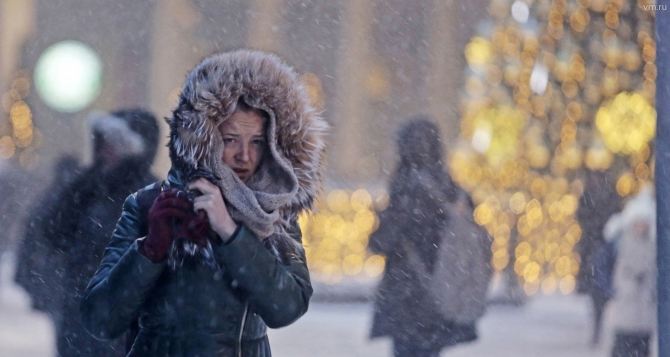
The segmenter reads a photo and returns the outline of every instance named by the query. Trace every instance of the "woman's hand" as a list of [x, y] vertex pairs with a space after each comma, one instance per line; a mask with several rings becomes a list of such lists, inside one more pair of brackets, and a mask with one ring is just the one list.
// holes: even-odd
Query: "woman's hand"
[[192, 215], [190, 202], [184, 197], [179, 195], [177, 191], [173, 189], [159, 194], [153, 203], [148, 213], [148, 235], [139, 247], [141, 253], [155, 263], [161, 262], [166, 259], [170, 247], [176, 234], [174, 224], [175, 220], [182, 221], [187, 221]]
[[206, 212], [211, 228], [219, 235], [224, 242], [230, 239], [237, 228], [237, 224], [233, 220], [228, 211], [224, 201], [219, 187], [204, 178], [199, 178], [188, 185], [189, 189], [198, 189], [203, 194], [194, 199], [194, 212], [201, 210]]

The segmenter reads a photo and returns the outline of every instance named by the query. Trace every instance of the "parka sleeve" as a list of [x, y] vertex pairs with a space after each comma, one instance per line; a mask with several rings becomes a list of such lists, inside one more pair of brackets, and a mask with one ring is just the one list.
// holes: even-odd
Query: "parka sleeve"
[[138, 212], [137, 194], [133, 194], [125, 200], [122, 213], [117, 223], [110, 242], [105, 251], [100, 266], [91, 280], [85, 292], [80, 306], [83, 320], [88, 331], [96, 337], [102, 339], [112, 339], [118, 337], [126, 331], [137, 316], [138, 311], [163, 270], [166, 264], [155, 264], [138, 252], [138, 239], [141, 233]]
[[[269, 328], [278, 328], [286, 326], [294, 322], [307, 311], [309, 302], [313, 292], [304, 252], [301, 247], [300, 252], [286, 262], [282, 262], [269, 250], [263, 244], [258, 237], [244, 226], [240, 226], [235, 235], [230, 242], [216, 246], [214, 251], [216, 259], [230, 274], [235, 284], [246, 294], [251, 309], [261, 317]], [[296, 224], [297, 234], [300, 235], [300, 231]]]

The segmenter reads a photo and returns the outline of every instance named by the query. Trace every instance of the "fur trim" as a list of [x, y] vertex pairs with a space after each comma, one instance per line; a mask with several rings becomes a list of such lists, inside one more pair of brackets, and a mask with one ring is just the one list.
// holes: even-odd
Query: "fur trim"
[[295, 71], [275, 55], [254, 50], [239, 50], [212, 55], [205, 59], [190, 72], [182, 89], [179, 105], [168, 120], [171, 130], [169, 148], [173, 164], [179, 170], [191, 171], [200, 169], [209, 162], [221, 159], [212, 157], [222, 141], [217, 127], [227, 120], [234, 111], [240, 97], [250, 106], [272, 112], [276, 120], [275, 134], [279, 153], [290, 165], [298, 181], [298, 190], [290, 202], [290, 207], [281, 208], [295, 214], [311, 208], [319, 189], [322, 176], [322, 164], [325, 148], [325, 136], [329, 125], [309, 103], [308, 96]]
[[142, 136], [131, 129], [127, 122], [121, 118], [113, 115], [96, 113], [89, 117], [89, 122], [93, 132], [101, 135], [109, 145], [113, 147], [115, 152], [124, 157], [140, 155], [144, 152], [145, 146]]

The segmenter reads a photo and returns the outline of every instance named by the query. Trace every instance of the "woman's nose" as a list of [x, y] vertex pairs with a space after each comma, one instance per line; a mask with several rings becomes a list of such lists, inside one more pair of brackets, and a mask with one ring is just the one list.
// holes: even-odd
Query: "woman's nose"
[[245, 163], [249, 161], [249, 146], [243, 143], [244, 144], [241, 144], [237, 152], [236, 158], [239, 162], [243, 162]]

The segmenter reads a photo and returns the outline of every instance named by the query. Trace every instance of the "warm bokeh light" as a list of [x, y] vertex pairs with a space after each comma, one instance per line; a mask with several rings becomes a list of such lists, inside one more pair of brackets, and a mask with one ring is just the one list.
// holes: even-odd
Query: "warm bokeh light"
[[7, 91], [2, 96], [2, 107], [8, 116], [2, 118], [0, 122], [0, 159], [9, 160], [13, 160], [17, 159], [19, 165], [25, 169], [31, 169], [37, 166], [39, 158], [38, 153], [34, 150], [40, 143], [40, 135], [34, 125], [32, 110], [26, 101], [31, 91], [30, 79], [26, 71], [22, 70], [18, 70], [15, 74]]
[[374, 100], [385, 100], [390, 96], [391, 90], [391, 85], [388, 72], [384, 66], [380, 63], [374, 63], [368, 70], [364, 83], [369, 97]]
[[644, 148], [655, 135], [656, 119], [656, 114], [655, 110], [647, 100], [641, 95], [637, 93], [624, 93], [617, 94], [611, 102], [607, 103], [598, 110], [595, 118], [596, 126], [604, 141], [608, 148], [616, 153], [631, 154]]
[[[311, 73], [306, 73], [301, 76], [301, 80], [306, 90], [310, 100], [311, 104], [317, 109], [321, 110], [325, 107], [325, 102], [323, 90], [321, 81], [316, 74], [309, 72]], [[180, 88], [177, 89], [180, 90]]]
[[378, 277], [383, 272], [385, 260], [383, 256], [372, 254], [366, 250], [369, 237], [376, 227], [377, 223], [376, 211], [383, 208], [374, 203], [388, 200], [386, 194], [381, 194], [374, 198], [370, 192], [364, 189], [358, 189], [352, 192], [345, 190], [332, 190], [325, 195], [325, 199], [318, 203], [316, 213], [309, 215], [302, 215], [299, 220], [303, 235], [303, 241], [310, 269], [317, 278], [328, 283], [336, 283], [347, 277], [365, 276], [372, 278]]
[[13, 129], [13, 133], [17, 146], [22, 147], [26, 147], [31, 144], [33, 136], [32, 114], [30, 109], [26, 103], [22, 101], [18, 101], [11, 106], [10, 113], [10, 119]]
[[[581, 258], [574, 248], [582, 238], [582, 230], [576, 216], [584, 185], [582, 181], [587, 170], [605, 171], [616, 179], [609, 182], [621, 197], [632, 195], [647, 181], [652, 179], [653, 144], [656, 115], [653, 107], [656, 72], [652, 17], [650, 13], [625, 11], [623, 5], [607, 6], [605, 1], [578, 1], [571, 2], [542, 0], [538, 1], [499, 1], [492, 4], [492, 19], [470, 41], [465, 49], [467, 63], [459, 142], [450, 152], [449, 164], [454, 180], [470, 192], [475, 202], [474, 220], [493, 236], [492, 264], [496, 271], [513, 268], [525, 293], [571, 293], [575, 288]], [[584, 33], [589, 35], [592, 45], [582, 46]]]
[[475, 37], [467, 44], [465, 52], [465, 56], [468, 63], [472, 67], [480, 66], [488, 64], [490, 62], [492, 55], [491, 43], [487, 39], [480, 37]]
[[498, 167], [502, 163], [515, 157], [519, 148], [518, 145], [521, 132], [525, 124], [525, 117], [521, 112], [513, 108], [505, 106], [497, 107], [483, 108], [473, 116], [465, 118], [463, 124], [464, 135], [470, 138], [471, 145], [476, 151], [485, 155], [490, 165]]

